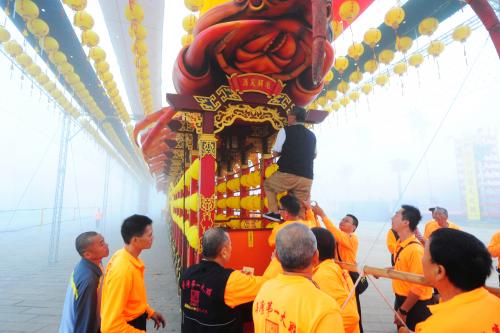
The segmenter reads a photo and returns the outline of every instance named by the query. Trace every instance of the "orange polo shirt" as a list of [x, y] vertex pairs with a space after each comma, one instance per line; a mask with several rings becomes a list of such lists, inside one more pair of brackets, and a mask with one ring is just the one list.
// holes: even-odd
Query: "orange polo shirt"
[[276, 257], [272, 259], [265, 271], [263, 275], [264, 277], [269, 279], [272, 278], [273, 278], [282, 273], [283, 273], [283, 269], [281, 265], [281, 264]]
[[294, 223], [300, 223], [305, 225], [310, 228], [315, 227], [314, 222], [309, 221], [305, 220], [298, 220], [294, 221], [287, 221], [277, 225], [274, 227], [268, 239], [268, 244], [272, 247], [274, 248], [275, 246], [277, 233], [283, 228], [288, 225]]
[[241, 272], [242, 271], [234, 270], [230, 275], [227, 281], [225, 290], [224, 295], [224, 301], [227, 306], [233, 308], [239, 305], [253, 301], [255, 298], [262, 285], [267, 279], [263, 277], [259, 276], [247, 275]]
[[[398, 240], [396, 244], [396, 248], [394, 254], [396, 262], [395, 261], [394, 269], [398, 271], [406, 272], [423, 275], [423, 271], [422, 260], [424, 249], [420, 242], [419, 242], [414, 234], [404, 241]], [[419, 300], [429, 300], [432, 296], [433, 288], [411, 283], [404, 281], [393, 279], [392, 284], [394, 293], [401, 296], [407, 296], [411, 292], [419, 297]], [[400, 249], [402, 249], [399, 253], [396, 260], [396, 255]], [[409, 244], [413, 241], [419, 244]]]
[[449, 333], [496, 332], [500, 331], [500, 299], [481, 287], [468, 292], [462, 293], [445, 302], [438, 304], [428, 306], [432, 314], [426, 320], [416, 325], [415, 333], [434, 333], [438, 332]]
[[344, 332], [339, 306], [331, 297], [316, 287], [312, 281], [305, 277], [296, 275], [287, 275], [281, 274], [276, 277], [264, 283], [253, 304], [253, 320], [255, 333], [286, 333], [290, 332], [303, 333], [339, 333]]
[[492, 257], [498, 257], [499, 259], [498, 267], [500, 267], [500, 230], [493, 235], [493, 236], [488, 246], [488, 250], [490, 253]]
[[[435, 220], [431, 220], [425, 225], [424, 234], [423, 236], [425, 240], [428, 240], [432, 233], [436, 230], [442, 228]], [[448, 227], [452, 229], [461, 230], [461, 228], [457, 225], [453, 223], [450, 221], [448, 221], [449, 225]]]
[[394, 254], [396, 246], [397, 240], [392, 229], [389, 229], [388, 234], [387, 232], [386, 240], [387, 248], [390, 254]]
[[357, 236], [353, 233], [349, 234], [338, 229], [326, 216], [322, 219], [325, 226], [333, 235], [337, 244], [336, 259], [343, 262], [351, 263], [355, 264], [356, 262], [357, 253], [359, 242]]
[[313, 269], [313, 281], [317, 284], [320, 289], [335, 299], [341, 310], [341, 314], [345, 331], [345, 333], [356, 333], [360, 332], [359, 323], [359, 315], [357, 309], [356, 299], [354, 293], [342, 311], [342, 307], [350, 292], [354, 287], [353, 283], [347, 271], [342, 269], [340, 266], [331, 259], [326, 259]]
[[145, 266], [141, 259], [135, 257], [124, 248], [115, 252], [108, 264], [107, 267], [102, 290], [101, 313], [101, 333], [121, 333], [144, 332], [133, 327], [126, 323], [136, 318], [147, 312], [149, 319], [154, 313], [154, 309], [150, 307], [147, 301], [146, 289], [144, 279]]

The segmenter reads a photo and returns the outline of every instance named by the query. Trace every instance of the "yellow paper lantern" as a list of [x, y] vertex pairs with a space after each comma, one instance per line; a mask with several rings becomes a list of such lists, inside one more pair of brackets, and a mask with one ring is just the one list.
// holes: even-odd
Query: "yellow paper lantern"
[[100, 39], [98, 34], [92, 30], [86, 30], [82, 32], [81, 36], [82, 44], [90, 48], [95, 47], [99, 44]]
[[66, 58], [65, 54], [59, 51], [57, 51], [49, 54], [49, 59], [52, 63], [56, 65], [60, 65], [67, 62], [67, 58]]
[[100, 75], [101, 80], [102, 82], [106, 82], [112, 80], [113, 78], [113, 74], [108, 71], [109, 72], [105, 72]]
[[129, 4], [125, 6], [125, 15], [128, 21], [132, 22], [141, 23], [144, 18], [144, 12], [141, 6], [138, 4], [134, 2], [129, 2]]
[[147, 29], [141, 24], [131, 24], [128, 31], [130, 37], [133, 39], [138, 40], [144, 40], [147, 36]]
[[360, 9], [360, 7], [357, 1], [347, 0], [340, 5], [339, 10], [339, 15], [343, 20], [352, 23], [357, 16], [358, 16]]
[[424, 59], [423, 55], [419, 53], [415, 53], [409, 57], [408, 61], [410, 65], [417, 68], [423, 63]]
[[307, 110], [314, 110], [318, 108], [318, 106], [316, 102], [314, 102], [310, 103], [307, 107]]
[[397, 75], [402, 76], [407, 70], [407, 64], [404, 62], [400, 62], [396, 64], [395, 64], [393, 69], [394, 73], [399, 74]]
[[343, 22], [341, 21], [334, 20], [331, 23], [331, 27], [333, 32], [333, 36], [335, 40], [343, 31]]
[[393, 51], [388, 49], [384, 49], [386, 50], [382, 50], [379, 54], [379, 61], [387, 65], [391, 63], [395, 56]]
[[40, 73], [40, 74], [36, 76], [36, 79], [39, 84], [43, 86], [45, 83], [49, 81], [49, 77], [45, 74], [44, 73]]
[[396, 39], [396, 49], [404, 54], [412, 47], [413, 43], [413, 41], [411, 37], [405, 36], [401, 37], [397, 36]]
[[27, 25], [28, 30], [35, 36], [38, 38], [42, 38], [48, 35], [49, 31], [49, 27], [46, 22], [41, 19], [37, 18], [28, 22]]
[[359, 100], [360, 95], [359, 91], [355, 90], [357, 91], [354, 91], [349, 94], [349, 97], [352, 101], [357, 102], [355, 101]]
[[380, 75], [376, 77], [376, 83], [381, 86], [383, 86], [387, 84], [389, 80], [389, 77], [385, 74], [380, 74]]
[[137, 73], [138, 78], [142, 80], [145, 80], [149, 78], [150, 74], [148, 69], [143, 69], [143, 70]]
[[341, 80], [337, 86], [337, 90], [340, 92], [345, 94], [349, 89], [349, 85], [346, 81], [342, 80], [342, 82]]
[[348, 55], [355, 60], [358, 61], [361, 56], [362, 56], [364, 52], [364, 48], [362, 43], [353, 43], [348, 49]]
[[74, 68], [70, 63], [66, 62], [67, 63], [63, 63], [58, 66], [58, 71], [63, 75], [70, 74], [68, 73], [74, 72]]
[[378, 64], [377, 60], [373, 59], [369, 59], [371, 60], [367, 60], [364, 64], [364, 66], [363, 66], [365, 71], [370, 73], [373, 74], [378, 68]]
[[147, 68], [149, 63], [148, 64], [148, 60], [146, 56], [140, 56], [135, 59], [135, 65], [137, 69], [140, 69]]
[[337, 98], [337, 91], [333, 90], [328, 90], [326, 93], [326, 98], [329, 100], [333, 100]]
[[341, 104], [339, 102], [335, 101], [331, 104], [331, 108], [335, 111], [337, 111], [341, 108]]
[[21, 16], [25, 21], [29, 21], [34, 19], [38, 17], [39, 15], [39, 11], [38, 7], [33, 1], [29, 0], [16, 0], [15, 3], [15, 12]]
[[418, 30], [420, 34], [430, 36], [437, 30], [439, 23], [439, 22], [436, 18], [432, 17], [429, 17], [424, 19], [419, 23]]
[[452, 36], [455, 41], [464, 42], [465, 42], [470, 35], [471, 33], [471, 29], [470, 27], [466, 25], [461, 25], [463, 26], [458, 26], [458, 27], [454, 29]]
[[35, 77], [35, 78], [41, 73], [41, 69], [37, 64], [33, 63], [26, 67], [26, 72], [33, 77]]
[[191, 225], [187, 231], [187, 235], [186, 235], [188, 242], [191, 247], [197, 251], [199, 251], [200, 245], [199, 233], [198, 226], [194, 225], [192, 227]]
[[333, 80], [334, 76], [334, 75], [333, 71], [329, 70], [331, 71], [328, 71], [324, 78], [325, 83], [329, 83]]
[[351, 100], [348, 98], [350, 97], [344, 96], [340, 99], [340, 104], [345, 107], [349, 104]]
[[92, 16], [88, 13], [86, 11], [82, 10], [75, 13], [74, 17], [73, 22], [74, 25], [82, 30], [87, 30], [91, 29], [94, 25], [94, 20]]
[[39, 40], [39, 44], [42, 49], [48, 54], [49, 54], [58, 50], [59, 48], [59, 44], [55, 38], [48, 36], [44, 38]]
[[327, 100], [325, 96], [321, 96], [317, 98], [317, 104], [321, 106], [322, 107], [323, 107], [327, 104]]
[[83, 91], [85, 89], [86, 89], [83, 83], [81, 82], [77, 82], [73, 87], [74, 89], [77, 93]]
[[0, 44], [6, 42], [10, 40], [10, 35], [9, 31], [2, 26], [0, 26]]
[[137, 40], [132, 46], [132, 53], [133, 51], [136, 55], [143, 56], [147, 54], [148, 48], [146, 42], [143, 40]]
[[375, 48], [377, 43], [379, 42], [382, 36], [382, 35], [381, 31], [377, 28], [371, 28], [367, 30], [364, 35], [364, 42], [372, 48]]
[[90, 49], [89, 54], [90, 58], [91, 58], [96, 62], [100, 62], [105, 60], [106, 58], [106, 52], [100, 47], [97, 46]]
[[42, 85], [47, 92], [50, 93], [56, 89], [57, 89], [57, 88], [54, 82], [50, 81], [48, 81], [43, 85]]
[[203, 0], [184, 0], [185, 5], [190, 11], [195, 12], [199, 11], [203, 6]]
[[11, 40], [4, 43], [4, 49], [10, 56], [15, 58], [15, 57], [23, 52], [23, 48], [19, 45], [17, 41], [13, 40]]
[[115, 82], [116, 81], [110, 80], [106, 82], [105, 81], [104, 85], [106, 89], [107, 90], [111, 90], [116, 88], [117, 86]]
[[444, 43], [442, 41], [436, 40], [437, 41], [432, 41], [429, 45], [427, 49], [429, 54], [435, 57], [438, 57], [443, 51], [445, 47]]
[[358, 83], [363, 79], [363, 73], [358, 70], [354, 71], [349, 75], [349, 81], [357, 84]]
[[361, 89], [363, 93], [367, 95], [370, 94], [373, 89], [373, 87], [372, 83], [366, 83], [362, 85]]
[[80, 78], [76, 73], [72, 72], [71, 72], [66, 75], [65, 76], [66, 81], [71, 85], [76, 83], [79, 82], [80, 82]]
[[184, 30], [188, 33], [192, 33], [197, 21], [197, 19], [195, 15], [192, 14], [187, 16], [183, 19], [182, 23]]
[[334, 67], [338, 72], [342, 74], [348, 67], [349, 65], [349, 60], [344, 56], [340, 56], [336, 58], [334, 63]]
[[403, 8], [399, 7], [392, 7], [386, 14], [384, 18], [384, 23], [388, 26], [394, 29], [398, 29], [400, 25], [403, 21], [405, 17], [405, 12]]
[[103, 73], [109, 71], [109, 64], [105, 61], [101, 61], [99, 62], [95, 62], [94, 65], [97, 73]]
[[183, 35], [181, 38], [181, 44], [183, 47], [187, 47], [188, 46], [193, 42], [194, 38], [195, 37], [191, 34], [186, 34], [188, 35]]
[[72, 10], [77, 11], [81, 11], [85, 9], [87, 5], [87, 0], [63, 0], [63, 3], [70, 7]]
[[26, 67], [32, 64], [33, 62], [32, 58], [27, 54], [23, 52], [15, 57], [16, 62], [23, 67]]

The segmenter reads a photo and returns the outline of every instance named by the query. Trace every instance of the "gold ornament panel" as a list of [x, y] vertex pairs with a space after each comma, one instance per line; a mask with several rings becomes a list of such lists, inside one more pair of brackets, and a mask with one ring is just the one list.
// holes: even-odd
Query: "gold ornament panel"
[[211, 155], [215, 160], [216, 158], [216, 142], [217, 140], [214, 134], [201, 134], [200, 136], [199, 143], [200, 159], [207, 155]]
[[238, 119], [250, 122], [258, 123], [269, 122], [274, 129], [278, 130], [284, 126], [285, 120], [284, 118], [280, 117], [278, 110], [274, 108], [263, 106], [252, 107], [244, 104], [231, 104], [226, 108], [225, 112], [218, 112], [215, 116], [215, 134], [221, 131], [226, 127], [231, 125]]

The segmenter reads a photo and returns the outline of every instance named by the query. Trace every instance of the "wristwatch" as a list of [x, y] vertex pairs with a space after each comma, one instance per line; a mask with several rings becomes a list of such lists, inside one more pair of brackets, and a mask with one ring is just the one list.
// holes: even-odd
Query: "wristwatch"
[[408, 315], [408, 311], [405, 310], [401, 308], [400, 307], [398, 311], [403, 315], [406, 316]]

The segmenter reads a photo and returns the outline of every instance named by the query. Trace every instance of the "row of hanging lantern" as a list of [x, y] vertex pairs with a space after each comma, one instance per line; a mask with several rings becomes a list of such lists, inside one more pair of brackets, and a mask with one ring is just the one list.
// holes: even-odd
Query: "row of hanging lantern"
[[[183, 47], [189, 46], [193, 42], [194, 38], [192, 33], [196, 24], [198, 19], [195, 14], [190, 14], [183, 19], [182, 24], [184, 30], [185, 30], [186, 34], [181, 37], [181, 43]], [[185, 0], [184, 2], [187, 9], [194, 13], [199, 11], [203, 8], [204, 2], [203, 0]]]
[[62, 110], [79, 122], [80, 124], [99, 146], [118, 161], [119, 159], [109, 145], [104, 141], [102, 137], [96, 129], [92, 127], [88, 119], [84, 118], [79, 111], [64, 94], [62, 90], [57, 87], [56, 79], [51, 77], [42, 71], [41, 67], [31, 58], [17, 41], [11, 38], [11, 35], [5, 26], [0, 26], [0, 45], [2, 45], [5, 51], [22, 69], [25, 75], [29, 75], [47, 94], [53, 98], [54, 102], [58, 104]]
[[[359, 61], [365, 50], [363, 43], [354, 42], [348, 49], [347, 56], [336, 56], [333, 67], [341, 78], [335, 89], [328, 89], [308, 107], [313, 110], [320, 106], [327, 111], [337, 111], [342, 106], [346, 106], [352, 101], [356, 102], [360, 97], [360, 91], [367, 95], [372, 92], [374, 84], [384, 86], [389, 82], [390, 72], [390, 66], [395, 74], [402, 76], [406, 73], [409, 65], [417, 68], [424, 62], [424, 54], [417, 52], [407, 58], [407, 52], [413, 47], [413, 39], [408, 36], [398, 36], [397, 31], [405, 16], [404, 8], [398, 7], [393, 7], [386, 14], [384, 20], [385, 24], [395, 30], [396, 34], [395, 49], [403, 54], [403, 60], [391, 66], [395, 56], [393, 49], [385, 49], [379, 52], [377, 60], [375, 49], [382, 37], [381, 29], [375, 28], [368, 29], [363, 36], [363, 42], [372, 50], [373, 56], [364, 62], [362, 70], [360, 66]], [[359, 13], [359, 6], [356, 1], [348, 1], [343, 2], [339, 9], [339, 16], [350, 24]], [[419, 34], [430, 37], [437, 30], [439, 23], [436, 18], [428, 17], [421, 21], [418, 27]], [[427, 54], [437, 59], [446, 46], [442, 40], [431, 40], [427, 47]], [[471, 28], [467, 25], [461, 25], [455, 29], [452, 35], [453, 39], [463, 43], [470, 36]], [[349, 67], [351, 57], [356, 64], [355, 68], [349, 75], [347, 80], [343, 78], [344, 73]], [[363, 71], [373, 76], [370, 80], [355, 88], [351, 89], [350, 83], [356, 85], [363, 81]], [[331, 24], [335, 35], [342, 33], [341, 22], [335, 21]], [[333, 71], [329, 71], [325, 78], [326, 84], [333, 79]], [[385, 71], [381, 70], [379, 64], [385, 64]], [[378, 69], [380, 74], [374, 76]], [[338, 93], [342, 94], [339, 99]]]
[[[63, 2], [75, 12], [72, 24], [81, 30], [81, 39], [82, 45], [89, 47], [88, 57], [94, 61], [94, 68], [116, 111], [129, 135], [129, 140], [132, 135], [133, 127], [131, 121], [111, 72], [110, 67], [106, 59], [106, 52], [99, 45], [100, 40], [98, 34], [92, 30], [94, 24], [94, 20], [90, 13], [85, 11], [87, 4], [87, 0], [63, 0]], [[131, 168], [139, 175], [139, 171], [130, 154], [118, 136], [112, 125], [108, 122], [103, 122], [102, 127], [108, 138]], [[93, 98], [86, 92], [84, 98], [93, 101]], [[106, 119], [103, 113], [100, 121]], [[80, 87], [85, 87], [82, 83]]]
[[94, 67], [98, 77], [101, 81], [118, 115], [125, 127], [131, 126], [130, 118], [120, 95], [112, 74], [109, 70], [109, 65], [106, 61], [106, 53], [99, 45], [100, 39], [98, 34], [94, 31], [92, 29], [94, 25], [94, 19], [85, 9], [87, 5], [87, 0], [63, 0], [63, 2], [75, 12], [73, 20], [73, 25], [77, 27], [81, 30], [81, 44], [89, 48], [89, 56], [94, 62]]
[[144, 12], [141, 6], [134, 0], [130, 0], [125, 7], [125, 15], [130, 24], [128, 32], [132, 40], [132, 51], [134, 55], [134, 59], [137, 81], [139, 89], [141, 102], [146, 116], [153, 111], [153, 99], [151, 91], [151, 84], [148, 57], [148, 46], [146, 42], [147, 30], [142, 23], [144, 16]]

